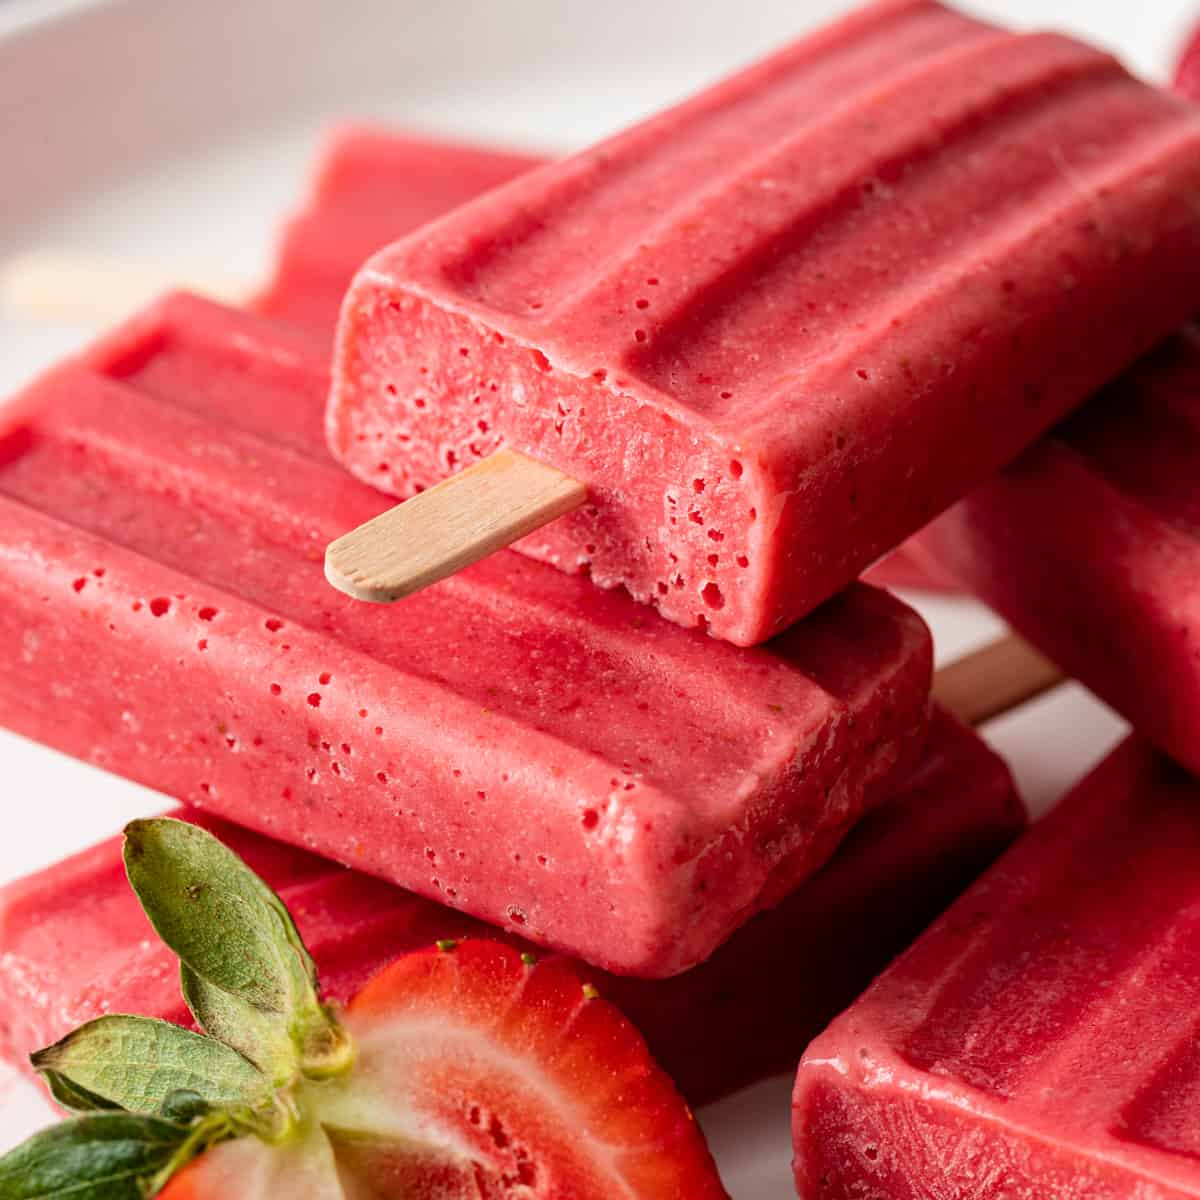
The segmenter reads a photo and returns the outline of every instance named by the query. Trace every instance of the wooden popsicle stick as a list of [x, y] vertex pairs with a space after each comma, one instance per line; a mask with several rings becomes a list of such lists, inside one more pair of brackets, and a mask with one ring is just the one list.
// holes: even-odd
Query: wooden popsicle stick
[[325, 556], [325, 577], [336, 588], [360, 600], [386, 604], [407, 596], [476, 562], [583, 504], [588, 494], [585, 485], [557, 470], [511, 449], [504, 449], [395, 507], [329, 544]]
[[243, 303], [254, 289], [244, 281], [207, 272], [189, 273], [150, 263], [136, 263], [97, 256], [47, 250], [22, 254], [0, 265], [0, 311], [8, 316], [29, 320], [104, 323], [129, 315], [164, 293], [181, 289], [196, 292], [214, 300], [236, 305]]
[[941, 668], [934, 677], [933, 696], [936, 701], [966, 724], [977, 726], [1009, 711], [1053, 688], [1066, 678], [1061, 671], [1020, 636], [1011, 633]]

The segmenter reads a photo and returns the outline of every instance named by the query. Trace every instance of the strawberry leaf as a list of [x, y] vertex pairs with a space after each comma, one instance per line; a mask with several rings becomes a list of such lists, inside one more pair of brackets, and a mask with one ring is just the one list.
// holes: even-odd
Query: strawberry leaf
[[[319, 999], [315, 966], [288, 912], [278, 897], [242, 860], [205, 829], [178, 820], [159, 818], [132, 822], [126, 829], [125, 862], [129, 879], [157, 933], [199, 979], [257, 1011], [272, 1028], [268, 1044], [275, 1048], [286, 1038], [295, 1046], [302, 1066], [310, 1048], [338, 1042], [339, 1032]], [[217, 1021], [216, 1005], [206, 998], [205, 1005]]]
[[197, 1024], [208, 1033], [239, 1052], [258, 1067], [276, 1086], [280, 1086], [293, 1076], [300, 1065], [298, 1051], [291, 1037], [278, 1021], [199, 976], [191, 967], [184, 962], [181, 966], [181, 990], [185, 1001]]
[[81, 1087], [65, 1077], [50, 1069], [43, 1069], [42, 1074], [53, 1097], [60, 1106], [70, 1112], [80, 1114], [120, 1109], [120, 1105], [114, 1103]]
[[195, 1092], [202, 1100], [221, 1105], [255, 1107], [269, 1099], [268, 1079], [240, 1053], [219, 1041], [163, 1021], [133, 1016], [109, 1015], [87, 1023], [56, 1044], [31, 1056], [34, 1068], [52, 1076], [54, 1082], [89, 1101], [100, 1100], [133, 1113], [148, 1115], [158, 1111], [165, 1096], [178, 1091]]
[[189, 1128], [157, 1118], [110, 1111], [77, 1118], [52, 1127], [30, 1139], [0, 1159], [0, 1200], [146, 1200], [150, 1182], [174, 1160], [191, 1136]]

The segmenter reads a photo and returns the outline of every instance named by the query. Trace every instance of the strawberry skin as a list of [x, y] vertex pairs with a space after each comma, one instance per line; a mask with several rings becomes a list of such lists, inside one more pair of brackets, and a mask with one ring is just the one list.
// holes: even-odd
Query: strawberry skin
[[692, 1115], [631, 1024], [588, 986], [565, 959], [550, 958], [535, 964], [512, 947], [487, 940], [466, 940], [454, 947], [408, 954], [377, 975], [352, 1002], [341, 1018], [357, 1049], [352, 1071], [336, 1080], [306, 1084], [298, 1099], [310, 1121], [299, 1136], [279, 1148], [247, 1140], [222, 1145], [199, 1159], [160, 1194], [167, 1200], [255, 1200], [277, 1195], [312, 1200], [706, 1200], [727, 1197]]

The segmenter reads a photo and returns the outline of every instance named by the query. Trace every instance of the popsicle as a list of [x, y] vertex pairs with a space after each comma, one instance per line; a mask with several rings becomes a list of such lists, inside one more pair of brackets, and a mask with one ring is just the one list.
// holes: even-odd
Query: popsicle
[[36, 383], [4, 416], [0, 462], [0, 723], [218, 814], [303, 845], [605, 967], [635, 974], [671, 975], [705, 958], [758, 909], [772, 905], [825, 861], [848, 830], [914, 762], [927, 727], [931, 658], [928, 631], [916, 613], [886, 594], [858, 585], [766, 650], [747, 654], [660, 621], [641, 606], [510, 553], [409, 604], [388, 609], [353, 604], [323, 583], [321, 553], [331, 533], [381, 510], [388, 503], [330, 462], [321, 437], [328, 357], [304, 335], [182, 295], [167, 301]]
[[269, 281], [250, 304], [258, 313], [331, 336], [345, 291], [358, 267], [375, 251], [484, 191], [504, 183], [544, 161], [534, 156], [432, 139], [358, 123], [347, 123], [331, 129], [319, 147], [311, 183], [301, 205], [282, 230]]
[[[345, 122], [331, 129], [319, 144], [307, 193], [293, 216], [283, 225], [269, 282], [250, 302], [250, 310], [332, 337], [340, 307], [356, 271], [371, 254], [461, 203], [542, 163], [532, 156], [424, 138], [384, 127]], [[938, 591], [957, 591], [957, 583], [900, 547], [863, 576], [876, 586]]]
[[[580, 508], [524, 539], [521, 550], [608, 587], [621, 585], [675, 621], [741, 644], [756, 644], [802, 616], [1001, 464], [1184, 319], [1200, 300], [1200, 115], [1178, 99], [1133, 80], [1112, 58], [1058, 35], [1013, 35], [926, 0], [886, 0], [868, 7], [628, 132], [487, 194], [371, 259], [350, 289], [340, 326], [328, 428], [333, 453], [361, 478], [405, 496], [503, 448], [567, 475], [588, 491]], [[367, 598], [390, 599], [414, 585], [404, 563], [378, 573], [346, 561], [331, 549], [331, 579]], [[472, 528], [466, 517], [443, 547], [448, 561]], [[400, 508], [391, 537], [410, 536]]]
[[[770, 1073], [792, 1069], [806, 1041], [855, 996], [895, 953], [1020, 832], [1025, 818], [1005, 766], [976, 736], [944, 716], [937, 717], [922, 764], [886, 803], [854, 830], [832, 862], [779, 906], [754, 918], [705, 964], [671, 980], [642, 981], [594, 972], [594, 982], [647, 1033], [654, 1052], [694, 1104], [707, 1101]], [[174, 963], [149, 932], [124, 878], [116, 842], [109, 842], [0, 891], [0, 1051], [15, 1061], [104, 1011], [130, 1011], [186, 1023]], [[347, 998], [392, 957], [438, 939], [480, 932], [486, 927], [456, 911], [191, 810], [189, 817], [214, 829], [275, 886], [296, 915], [334, 999]]]
[[808, 1049], [801, 1063], [794, 1101], [797, 1184], [801, 1195], [817, 1200], [873, 1196], [975, 1200], [1034, 1196], [1068, 1200], [1171, 1200], [1200, 1196], [1200, 1147], [1194, 1115], [1200, 1092], [1198, 1044], [1200, 897], [1200, 783], [1138, 740], [1124, 744], [972, 888]]
[[[298, 209], [283, 227], [268, 284], [250, 301], [251, 310], [332, 337], [341, 304], [357, 269], [373, 252], [477, 195], [543, 162], [532, 156], [424, 138], [379, 126], [345, 123], [330, 129], [317, 149], [309, 187]], [[863, 576], [876, 586], [938, 591], [957, 591], [957, 583], [900, 547]]]
[[[250, 302], [251, 311], [332, 337], [343, 298], [358, 268], [372, 253], [453, 208], [543, 162], [533, 156], [418, 137], [408, 132], [348, 122], [330, 129], [316, 151], [310, 186], [295, 214], [283, 225], [269, 282]], [[866, 580], [879, 586], [938, 591], [957, 591], [957, 583], [900, 547], [864, 574]]]
[[[377, 250], [483, 192], [545, 161], [528, 155], [424, 138], [384, 127], [345, 122], [328, 131], [317, 150], [310, 185], [298, 209], [282, 228], [269, 282], [250, 302], [251, 310], [332, 337], [342, 301], [357, 269]], [[908, 556], [902, 546], [865, 574], [865, 579], [879, 586], [941, 591], [955, 590], [958, 584]]]
[[[341, 304], [357, 269], [377, 250], [483, 192], [545, 161], [528, 155], [424, 138], [379, 126], [345, 123], [330, 129], [317, 149], [310, 185], [295, 214], [283, 225], [269, 282], [250, 302], [251, 311], [332, 337]], [[863, 575], [876, 586], [938, 591], [957, 591], [958, 583], [900, 547]]]
[[1058, 665], [1123, 714], [1137, 729], [1192, 769], [1200, 773], [1200, 494], [1200, 330], [1190, 327], [1168, 341], [994, 479], [982, 485], [920, 535], [908, 552], [925, 556], [935, 568], [952, 573]]

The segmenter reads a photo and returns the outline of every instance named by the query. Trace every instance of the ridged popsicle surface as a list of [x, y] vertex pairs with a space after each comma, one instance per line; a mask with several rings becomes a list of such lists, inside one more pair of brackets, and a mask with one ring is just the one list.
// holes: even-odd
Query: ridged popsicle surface
[[679, 106], [589, 150], [495, 190], [375, 257], [360, 273], [343, 309], [328, 425], [334, 455], [374, 485], [405, 496], [508, 444], [587, 483], [591, 502], [521, 541], [520, 549], [607, 587], [621, 585], [675, 621], [741, 644], [756, 644], [806, 613], [999, 466], [1184, 319], [1200, 302], [1200, 113], [1133, 79], [1109, 56], [1058, 35], [1012, 35], [926, 0], [885, 0], [801, 41]]
[[[590, 971], [595, 984], [635, 1021], [658, 1058], [694, 1104], [706, 1102], [775, 1071], [791, 1071], [806, 1041], [850, 1001], [900, 948], [1018, 834], [1025, 818], [1005, 766], [972, 733], [939, 716], [920, 766], [884, 804], [855, 829], [833, 860], [778, 907], [755, 917], [706, 963], [670, 980], [636, 980]], [[153, 935], [127, 884], [116, 841], [108, 843], [0, 890], [0, 1053], [16, 1062], [104, 1012], [128, 1011], [189, 1024], [180, 996], [177, 965]], [[463, 914], [190, 809], [179, 814], [210, 826], [283, 895], [318, 963], [327, 998], [344, 1003], [378, 970], [399, 955], [445, 937], [501, 935]]]
[[1131, 738], [986, 874], [834, 1024], [810, 1046], [801, 1063], [794, 1101], [797, 1185], [801, 1195], [819, 1200], [888, 1196], [892, 1200], [1172, 1200], [1200, 1196], [1200, 1138], [1194, 1116], [1200, 1097], [1200, 873], [1200, 783], [1143, 743]]
[[992, 480], [988, 481], [919, 535], [908, 551], [935, 569], [955, 576], [1058, 664], [1128, 718], [1135, 727], [1197, 773], [1200, 768], [1200, 330], [1188, 326]]
[[323, 547], [337, 532], [378, 514], [388, 502], [335, 467], [319, 439], [327, 365], [303, 337], [187, 297], [175, 297], [36, 384], [7, 412], [0, 452], [0, 722], [213, 812], [303, 845], [602, 965], [636, 974], [669, 975], [701, 961], [759, 908], [773, 904], [825, 861], [850, 828], [914, 762], [927, 727], [931, 642], [921, 618], [888, 595], [860, 585], [769, 648], [747, 655], [661, 621], [634, 603], [508, 553], [398, 606], [365, 606], [334, 593], [322, 576]]
[[[323, 140], [315, 157], [313, 177], [304, 200], [282, 228], [271, 278], [250, 306], [258, 314], [332, 338], [341, 304], [355, 273], [371, 254], [454, 207], [542, 162], [530, 156], [421, 138], [388, 128], [351, 124], [334, 128]], [[926, 563], [908, 556], [901, 548], [865, 575], [866, 581], [881, 586], [955, 591], [958, 584], [932, 576]]]

